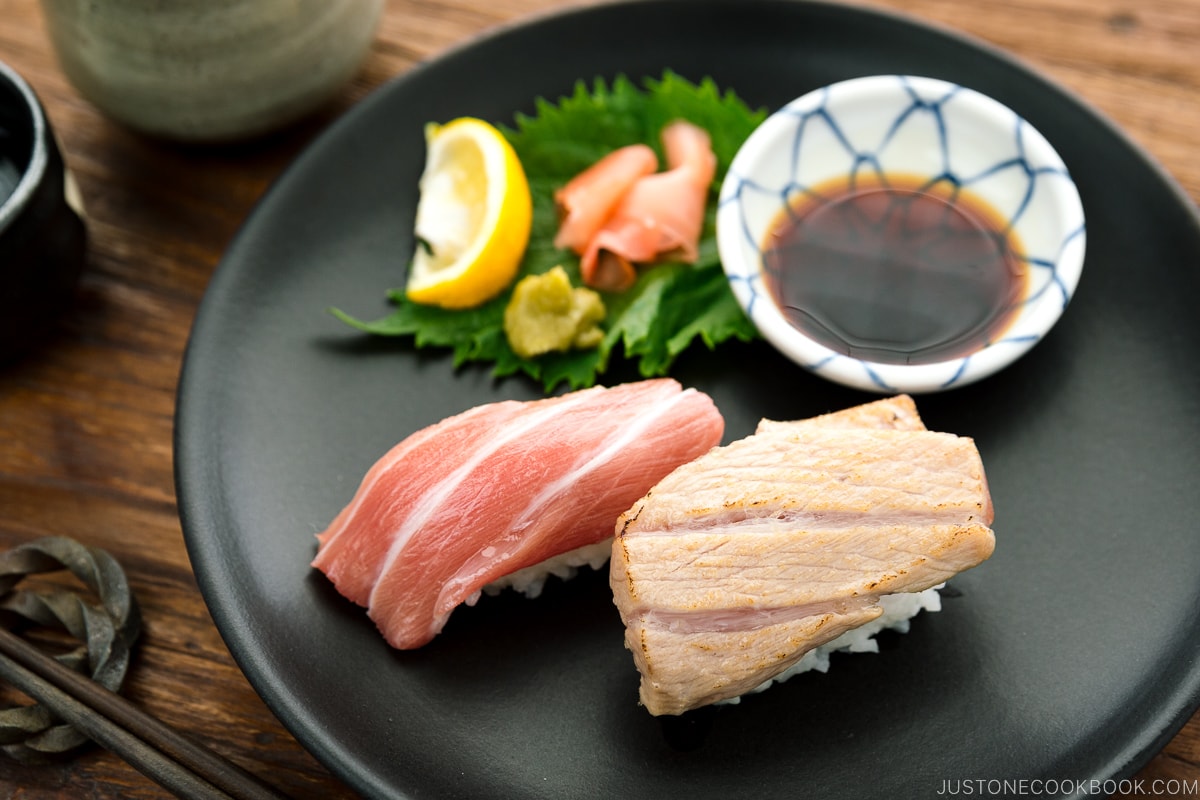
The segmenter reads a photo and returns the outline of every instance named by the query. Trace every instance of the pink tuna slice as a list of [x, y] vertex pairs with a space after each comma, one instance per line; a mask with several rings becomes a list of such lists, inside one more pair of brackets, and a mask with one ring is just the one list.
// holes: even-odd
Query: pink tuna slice
[[563, 218], [553, 243], [555, 247], [568, 248], [581, 255], [586, 249], [589, 242], [608, 219], [622, 198], [639, 178], [654, 173], [659, 165], [654, 151], [647, 145], [635, 144], [613, 151], [576, 176], [562, 188], [555, 192], [555, 199]]
[[[435, 470], [414, 469], [414, 465], [435, 462], [447, 452], [466, 452], [486, 445], [491, 438], [490, 426], [502, 424], [521, 412], [523, 404], [513, 401], [476, 407], [412, 434], [392, 448], [368, 470], [352, 500], [317, 538], [320, 546], [313, 565], [326, 573], [342, 595], [365, 607], [378, 578], [390, 543], [390, 537], [365, 535], [363, 531], [389, 525], [407, 513], [415, 501], [436, 487], [445, 475]], [[403, 501], [396, 493], [401, 487], [404, 491]]]
[[667, 255], [691, 264], [698, 257], [698, 245], [703, 226], [708, 192], [716, 173], [716, 162], [708, 132], [681, 119], [666, 126], [661, 135], [669, 170], [639, 178], [624, 196], [606, 223], [589, 242], [581, 261], [581, 273], [588, 286], [607, 291], [625, 291], [636, 281], [636, 264], [645, 264]]
[[389, 643], [402, 650], [423, 646], [442, 630], [455, 606], [475, 600], [483, 586], [501, 577], [568, 551], [611, 538], [616, 518], [667, 473], [718, 445], [725, 425], [710, 397], [667, 378], [596, 388], [525, 403], [509, 401], [482, 406], [416, 433], [371, 468], [351, 503], [318, 538], [322, 544], [313, 565], [325, 572], [344, 596], [364, 606]]

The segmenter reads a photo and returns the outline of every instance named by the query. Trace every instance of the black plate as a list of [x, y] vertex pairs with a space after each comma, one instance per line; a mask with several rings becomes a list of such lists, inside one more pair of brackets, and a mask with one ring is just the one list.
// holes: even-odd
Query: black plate
[[[1003, 55], [946, 32], [876, 11], [815, 3], [712, 0], [595, 7], [506, 29], [422, 66], [380, 90], [332, 127], [272, 189], [229, 250], [199, 311], [180, 387], [177, 433], [180, 506], [189, 553], [216, 623], [252, 684], [288, 728], [343, 780], [365, 795], [434, 798], [691, 797], [931, 797], [948, 781], [990, 779], [1087, 781], [1130, 775], [1180, 727], [1200, 700], [1200, 493], [1193, 487], [1200, 474], [1200, 323], [1200, 222], [1185, 194], [1098, 113]], [[930, 426], [976, 437], [987, 466], [997, 510], [997, 553], [988, 563], [957, 578], [942, 613], [920, 616], [908, 635], [885, 638], [882, 654], [837, 658], [829, 674], [810, 673], [736, 705], [663, 722], [636, 705], [637, 677], [602, 573], [551, 585], [539, 601], [502, 596], [456, 612], [443, 635], [416, 653], [391, 651], [366, 618], [308, 566], [316, 534], [346, 502], [366, 468], [397, 439], [452, 412], [499, 398], [535, 398], [539, 388], [519, 378], [495, 383], [485, 369], [454, 370], [448, 357], [356, 335], [322, 312], [331, 303], [367, 317], [386, 311], [382, 290], [402, 282], [423, 155], [422, 124], [469, 113], [502, 122], [569, 91], [577, 78], [660, 75], [667, 67], [695, 80], [709, 75], [753, 104], [773, 108], [824, 83], [870, 73], [920, 73], [969, 85], [1010, 105], [1046, 134], [1076, 176], [1090, 223], [1087, 264], [1077, 297], [1054, 332], [1017, 365], [980, 384], [918, 400]], [[759, 417], [801, 417], [853, 404], [867, 397], [824, 383], [757, 343], [690, 353], [677, 364], [676, 378], [710, 392], [727, 417], [729, 438], [746, 435]]]

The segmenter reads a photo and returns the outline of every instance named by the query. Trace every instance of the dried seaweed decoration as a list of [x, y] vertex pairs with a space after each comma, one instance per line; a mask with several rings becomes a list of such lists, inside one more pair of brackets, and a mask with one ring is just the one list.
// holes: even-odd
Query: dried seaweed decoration
[[[54, 656], [59, 662], [91, 678], [111, 691], [118, 692], [125, 678], [133, 646], [140, 632], [141, 616], [124, 572], [112, 555], [65, 537], [45, 537], [0, 554], [0, 623], [17, 631], [43, 629], [65, 634], [77, 641], [77, 646]], [[90, 741], [83, 734], [58, 720], [51, 712], [39, 704], [0, 708], [0, 752], [23, 763], [43, 763], [71, 753]], [[55, 586], [32, 589], [19, 588], [26, 577], [67, 570], [93, 595]]]

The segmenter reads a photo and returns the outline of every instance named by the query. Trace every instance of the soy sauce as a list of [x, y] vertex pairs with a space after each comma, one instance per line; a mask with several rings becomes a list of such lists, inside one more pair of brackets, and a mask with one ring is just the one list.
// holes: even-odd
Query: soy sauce
[[894, 364], [928, 363], [967, 355], [1002, 335], [1027, 292], [1028, 271], [1019, 242], [1000, 214], [981, 199], [959, 187], [910, 176], [888, 174], [823, 184], [783, 212], [763, 246], [766, 285], [792, 325], [836, 352], [871, 361]]

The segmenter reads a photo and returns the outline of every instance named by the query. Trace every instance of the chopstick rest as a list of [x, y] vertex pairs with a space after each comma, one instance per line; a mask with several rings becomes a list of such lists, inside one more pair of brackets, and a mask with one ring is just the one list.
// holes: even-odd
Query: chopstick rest
[[[0, 554], [0, 622], [7, 628], [25, 629], [35, 627], [61, 631], [78, 641], [78, 646], [54, 657], [57, 661], [117, 693], [127, 673], [132, 648], [140, 632], [141, 616], [122, 568], [109, 554], [65, 537], [45, 537]], [[0, 709], [0, 750], [11, 758], [26, 763], [43, 763], [73, 752], [91, 740], [71, 725], [62, 722], [41, 704]], [[90, 602], [83, 595], [64, 588], [19, 589], [19, 585], [26, 577], [67, 570], [98, 598], [99, 603]]]
[[[51, 754], [66, 753], [89, 739], [120, 756], [137, 769], [183, 800], [287, 800], [285, 795], [236, 764], [194, 742], [132, 704], [117, 693], [127, 670], [132, 646], [140, 630], [140, 613], [122, 569], [108, 554], [63, 537], [49, 537], [0, 555], [0, 615], [7, 621], [58, 628], [81, 641], [79, 647], [54, 658], [6, 628], [0, 628], [0, 679], [37, 701], [37, 706], [0, 711], [0, 748], [13, 757], [28, 762], [45, 762]], [[89, 603], [76, 593], [55, 588], [40, 592], [14, 589], [26, 576], [63, 569], [70, 571], [100, 599], [99, 604]]]

